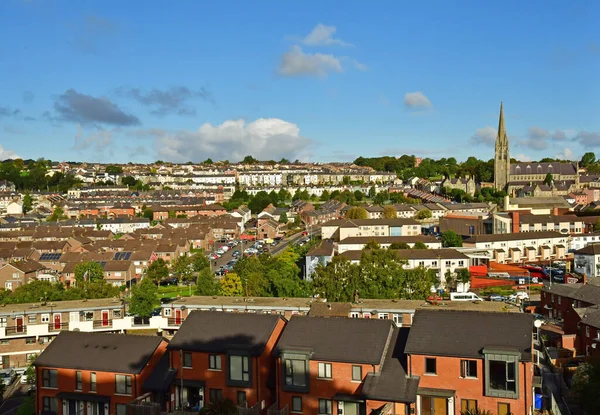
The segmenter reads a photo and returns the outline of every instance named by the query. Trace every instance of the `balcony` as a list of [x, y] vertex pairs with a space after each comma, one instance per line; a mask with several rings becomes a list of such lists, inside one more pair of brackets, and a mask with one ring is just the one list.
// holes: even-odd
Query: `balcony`
[[27, 334], [27, 326], [23, 325], [21, 326], [9, 326], [5, 327], [5, 334], [8, 336], [12, 336], [23, 335]]
[[58, 324], [54, 323], [49, 323], [48, 326], [48, 332], [52, 332], [67, 331], [69, 330], [69, 323], [67, 322], [63, 322]]
[[96, 329], [112, 328], [113, 326], [113, 320], [111, 319], [107, 319], [109, 320], [94, 320], [93, 323], [93, 328]]
[[181, 325], [183, 321], [183, 319], [181, 318], [176, 318], [170, 317], [172, 318], [168, 318], [168, 326], [171, 327], [177, 327]]

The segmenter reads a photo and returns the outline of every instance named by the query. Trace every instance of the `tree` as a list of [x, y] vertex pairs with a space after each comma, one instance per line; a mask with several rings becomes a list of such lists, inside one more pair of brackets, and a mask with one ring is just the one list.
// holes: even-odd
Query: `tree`
[[367, 219], [368, 217], [368, 213], [366, 209], [361, 207], [352, 207], [346, 211], [346, 218], [349, 219]]
[[251, 272], [245, 280], [245, 295], [248, 296], [262, 297], [266, 295], [269, 289], [269, 281], [262, 272]]
[[553, 175], [551, 173], [547, 173], [547, 174], [545, 178], [543, 183], [549, 186], [552, 185], [553, 181]]
[[466, 268], [461, 268], [456, 271], [456, 282], [463, 284], [469, 284], [471, 280], [471, 276], [469, 270]]
[[206, 165], [210, 165], [214, 164], [213, 160], [211, 158], [207, 158], [206, 160], [202, 162], [202, 163]]
[[239, 296], [243, 295], [243, 291], [242, 282], [240, 278], [237, 274], [230, 272], [225, 275], [219, 282], [219, 294], [223, 296]]
[[432, 213], [431, 210], [427, 209], [422, 209], [417, 213], [416, 218], [421, 220], [430, 218], [432, 217]]
[[381, 246], [375, 240], [371, 240], [365, 245], [364, 249], [381, 249]]
[[591, 165], [596, 163], [596, 158], [594, 153], [592, 152], [586, 152], [582, 157], [580, 163], [582, 167], [586, 168]]
[[263, 211], [271, 202], [271, 198], [266, 191], [259, 191], [250, 201], [248, 204], [248, 208], [253, 212], [259, 213]]
[[410, 249], [410, 246], [405, 242], [395, 242], [391, 244], [390, 243], [389, 249], [396, 250], [403, 250]]
[[192, 278], [193, 267], [192, 266], [190, 257], [186, 256], [179, 256], [171, 263], [171, 268], [174, 274], [179, 278], [180, 282], [185, 281], [190, 281]]
[[413, 249], [428, 249], [427, 245], [424, 243], [420, 241], [414, 242]]
[[384, 218], [395, 218], [397, 217], [397, 213], [395, 208], [393, 206], [389, 205], [383, 207], [383, 214]]
[[375, 186], [373, 186], [369, 189], [368, 193], [368, 197], [371, 199], [375, 198], [376, 194], [377, 194], [377, 190]]
[[153, 220], [153, 211], [151, 208], [147, 208], [143, 210], [143, 212], [142, 216], [145, 218], [150, 219], [148, 220]]
[[199, 272], [207, 268], [210, 268], [210, 263], [208, 259], [201, 253], [195, 253], [190, 259], [190, 261], [193, 271], [198, 272]]
[[32, 207], [32, 198], [29, 192], [26, 192], [26, 193], [23, 199], [23, 213], [25, 214], [30, 211], [31, 211]]
[[283, 212], [280, 216], [279, 221], [280, 223], [287, 224], [289, 220], [286, 212]]
[[143, 278], [140, 282], [133, 287], [129, 311], [133, 315], [143, 317], [149, 317], [155, 307], [155, 305], [158, 301], [157, 292], [157, 288], [150, 278]]
[[116, 175], [122, 174], [123, 170], [122, 167], [118, 166], [110, 165], [105, 168], [105, 172], [108, 174], [113, 176]]
[[581, 363], [574, 373], [572, 381], [572, 389], [577, 396], [578, 402], [586, 414], [596, 414], [600, 413], [600, 394], [597, 393], [600, 388], [600, 363], [597, 359], [589, 362]]
[[195, 291], [196, 295], [205, 296], [213, 296], [218, 294], [219, 288], [214, 276], [213, 272], [208, 268], [203, 268], [199, 273], [196, 282], [196, 289]]
[[594, 232], [599, 232], [600, 230], [600, 216], [596, 221], [594, 225]]
[[445, 247], [462, 247], [462, 237], [451, 230], [442, 233], [442, 239], [441, 237], [442, 245]]
[[254, 158], [250, 155], [246, 155], [242, 161], [242, 163], [247, 164], [254, 164], [258, 163], [258, 160]]
[[76, 265], [74, 271], [75, 278], [77, 282], [82, 282], [86, 281], [93, 282], [101, 280], [104, 280], [104, 270], [101, 264], [97, 262], [91, 261], [87, 261]]
[[161, 258], [159, 258], [154, 261], [148, 267], [146, 271], [146, 276], [156, 284], [160, 284], [161, 281], [169, 276], [169, 271], [166, 262]]
[[47, 221], [55, 222], [58, 221], [67, 219], [67, 217], [64, 213], [64, 211], [61, 206], [57, 206], [53, 211], [53, 212], [49, 217], [48, 215]]
[[326, 202], [330, 200], [331, 196], [329, 191], [328, 190], [324, 190], [321, 195], [320, 197], [320, 201]]

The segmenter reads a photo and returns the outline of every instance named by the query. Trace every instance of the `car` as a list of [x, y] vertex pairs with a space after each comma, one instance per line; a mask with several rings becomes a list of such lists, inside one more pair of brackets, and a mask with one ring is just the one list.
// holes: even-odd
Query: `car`
[[226, 252], [230, 250], [232, 248], [227, 245], [223, 245], [220, 249], [224, 252]]
[[529, 298], [529, 296], [527, 292], [523, 291], [519, 291], [515, 293], [510, 295], [508, 298], [510, 301], [515, 301], [520, 300], [518, 301], [528, 300]]
[[224, 276], [229, 272], [227, 269], [219, 269], [219, 270], [215, 272], [215, 276], [223, 277]]
[[488, 300], [491, 301], [498, 301], [502, 302], [506, 300], [506, 297], [502, 295], [498, 294], [492, 294], [488, 296]]
[[13, 368], [9, 368], [5, 369], [1, 369], [0, 372], [0, 381], [6, 386], [7, 386], [11, 385], [16, 378], [16, 373]]
[[27, 373], [23, 373], [20, 377], [20, 382], [21, 384], [25, 384], [29, 383], [28, 381], [28, 377]]
[[262, 249], [262, 252], [265, 253], [269, 253], [269, 249], [266, 247]]
[[156, 308], [151, 312], [151, 316], [160, 316], [162, 313], [162, 308], [158, 307], [160, 308]]
[[236, 250], [232, 252], [232, 256], [235, 258], [240, 256], [240, 251], [238, 250]]
[[221, 256], [226, 252], [221, 248], [220, 248], [214, 253], [220, 256]]

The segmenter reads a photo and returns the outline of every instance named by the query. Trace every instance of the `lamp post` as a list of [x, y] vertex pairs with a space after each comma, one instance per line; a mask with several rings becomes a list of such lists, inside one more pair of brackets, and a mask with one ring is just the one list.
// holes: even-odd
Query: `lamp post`
[[[539, 329], [542, 325], [543, 324], [543, 320], [537, 319], [534, 321], [534, 325], [536, 329], [536, 339], [539, 345], [541, 350], [541, 344], [539, 336]], [[536, 350], [536, 355], [537, 357], [536, 362], [538, 366], [539, 364], [539, 358], [540, 350]]]

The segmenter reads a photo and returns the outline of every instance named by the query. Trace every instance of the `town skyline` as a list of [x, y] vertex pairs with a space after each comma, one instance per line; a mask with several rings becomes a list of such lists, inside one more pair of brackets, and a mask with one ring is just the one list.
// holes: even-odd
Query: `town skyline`
[[[0, 159], [17, 157], [113, 163], [165, 161], [174, 162], [201, 161], [207, 158], [236, 161], [249, 154], [261, 160], [351, 161], [358, 157], [410, 154], [420, 157], [493, 158], [499, 103], [503, 100], [512, 156], [521, 161], [551, 158], [576, 159], [600, 146], [600, 125], [596, 73], [600, 72], [600, 43], [592, 17], [599, 11], [596, 2], [546, 5], [542, 2], [469, 5], [469, 12], [435, 1], [433, 7], [386, 2], [366, 10], [357, 3], [349, 3], [342, 14], [332, 3], [307, 14], [305, 5], [263, 4], [230, 8], [182, 2], [177, 9], [146, 8], [141, 14], [135, 6], [108, 2], [91, 6], [64, 2], [14, 1], [3, 3], [0, 21], [6, 38], [17, 39], [7, 46], [7, 80], [0, 103]], [[213, 16], [197, 25], [195, 16]]]

